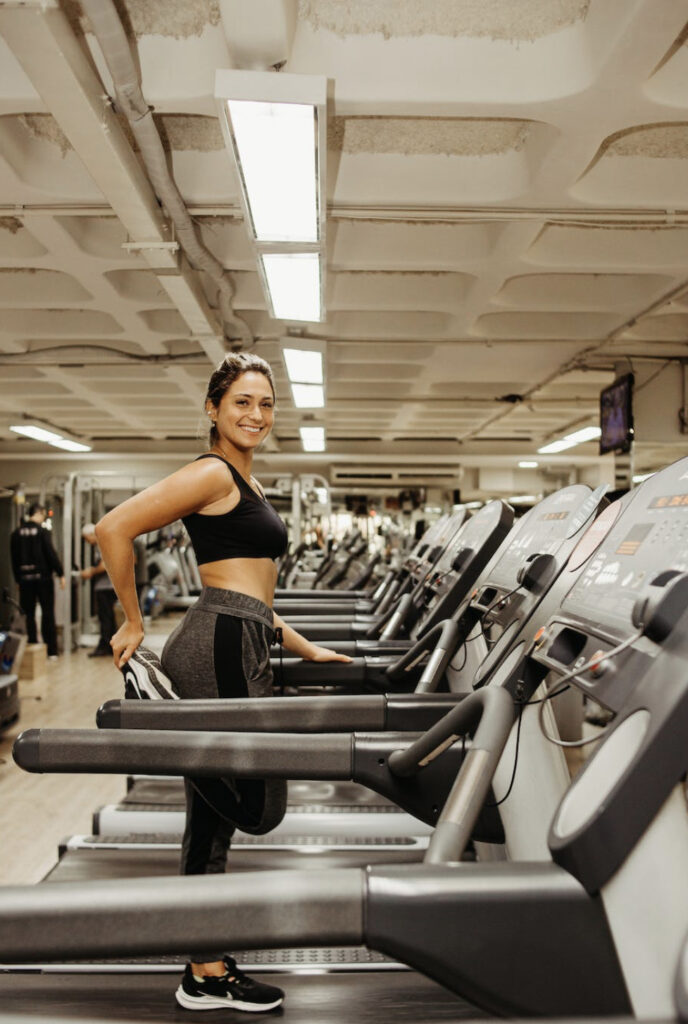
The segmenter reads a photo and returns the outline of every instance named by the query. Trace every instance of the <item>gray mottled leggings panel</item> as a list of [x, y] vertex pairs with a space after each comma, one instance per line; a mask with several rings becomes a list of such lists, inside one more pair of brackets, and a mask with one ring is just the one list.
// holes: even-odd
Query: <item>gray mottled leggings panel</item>
[[[169, 637], [161, 657], [162, 666], [181, 699], [241, 698], [267, 696], [272, 693], [272, 674], [270, 662], [270, 646], [274, 637], [272, 611], [263, 603], [247, 595], [205, 587], [199, 599]], [[225, 830], [227, 825], [254, 834], [264, 834], [280, 823], [286, 810], [286, 782], [281, 780], [192, 778], [187, 789], [200, 796]], [[182, 852], [182, 873], [206, 873], [209, 853], [194, 853], [194, 824], [200, 813], [190, 814], [187, 800], [187, 831]], [[207, 835], [202, 848], [208, 849]], [[218, 863], [216, 850], [213, 862]]]

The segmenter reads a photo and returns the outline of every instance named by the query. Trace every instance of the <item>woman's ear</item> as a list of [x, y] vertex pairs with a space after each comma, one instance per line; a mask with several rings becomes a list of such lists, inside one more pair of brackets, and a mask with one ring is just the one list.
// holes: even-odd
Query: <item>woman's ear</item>
[[210, 400], [207, 400], [205, 404], [205, 410], [207, 415], [215, 422], [217, 412], [216, 408]]

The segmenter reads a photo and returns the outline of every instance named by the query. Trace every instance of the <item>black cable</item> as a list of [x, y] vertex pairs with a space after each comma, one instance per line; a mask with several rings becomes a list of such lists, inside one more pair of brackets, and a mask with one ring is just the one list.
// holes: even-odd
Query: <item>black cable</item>
[[498, 807], [506, 801], [512, 791], [515, 780], [519, 755], [521, 729], [523, 710], [526, 702], [520, 701], [515, 701], [518, 707], [518, 716], [515, 749], [514, 762], [511, 777], [508, 788], [504, 796], [500, 800], [486, 803], [485, 806], [494, 808]]
[[540, 704], [552, 699], [557, 696], [563, 693], [570, 688], [570, 684], [565, 684], [561, 689], [553, 691], [545, 697], [541, 698], [537, 700], [531, 700], [527, 702], [528, 706]]
[[[73, 351], [91, 351], [112, 353], [124, 360], [147, 363], [161, 363], [191, 360], [197, 360], [200, 364], [203, 360], [202, 354], [197, 351], [175, 354], [162, 353], [152, 354], [140, 354], [121, 350], [113, 346], [105, 345], [72, 344], [68, 345], [49, 346], [16, 353], [3, 353], [0, 359], [0, 365], [10, 362], [23, 362], [30, 366], [38, 362], [30, 357], [47, 354], [53, 357], [56, 352]], [[100, 360], [94, 360], [90, 365], [113, 365]], [[55, 361], [52, 359], [41, 365], [55, 365]], [[76, 363], [59, 365], [83, 365], [83, 359]]]
[[[475, 624], [481, 627], [481, 632], [473, 636], [468, 636], [463, 639], [461, 646], [461, 650], [463, 650], [464, 656], [462, 664], [459, 666], [454, 666], [452, 658], [451, 667], [458, 672], [462, 671], [466, 664], [467, 658], [467, 649], [466, 645], [481, 638], [485, 640], [486, 643], [489, 647], [489, 642], [482, 631], [482, 625], [480, 620]], [[455, 659], [458, 655], [458, 650], [453, 654]]]
[[[602, 655], [597, 653], [582, 665], [577, 666], [563, 674], [553, 686], [559, 686], [578, 675], [593, 669], [603, 661], [616, 657], [623, 651], [634, 644], [644, 633], [641, 627], [616, 646]], [[585, 739], [570, 741], [561, 740], [547, 732], [544, 721], [544, 705], [552, 694], [547, 691], [543, 700], [539, 702], [538, 721], [541, 733], [547, 741], [562, 748], [580, 748], [599, 741], [603, 734]]]
[[481, 633], [487, 647], [490, 651], [500, 639], [490, 640], [486, 634], [485, 629], [485, 624], [489, 628], [493, 623], [488, 621], [488, 617], [492, 611], [500, 605], [504, 603], [522, 588], [522, 584], [518, 584], [514, 589], [499, 597], [485, 610], [479, 621], [479, 625]]
[[[463, 652], [463, 660], [460, 666], [454, 665], [454, 661], [452, 658], [451, 667], [455, 672], [461, 672], [464, 668], [466, 664], [467, 660], [467, 645], [468, 639], [476, 639], [474, 638], [468, 638], [461, 644], [461, 649]], [[459, 652], [457, 651], [454, 656], [455, 659]]]
[[285, 684], [283, 668], [283, 631], [281, 627], [276, 627], [275, 632], [275, 638], [279, 644], [279, 692], [281, 696], [285, 696]]
[[[521, 727], [523, 711], [524, 707], [542, 703], [547, 700], [550, 700], [569, 689], [569, 685], [565, 684], [561, 689], [551, 692], [547, 697], [536, 700], [526, 701], [515, 700], [514, 702], [518, 708], [518, 718], [514, 761], [511, 778], [506, 793], [500, 800], [487, 803], [484, 806], [496, 808], [506, 801], [512, 791], [515, 780], [519, 755]], [[465, 751], [465, 744], [466, 738], [464, 733], [463, 739], [462, 754], [462, 764]]]

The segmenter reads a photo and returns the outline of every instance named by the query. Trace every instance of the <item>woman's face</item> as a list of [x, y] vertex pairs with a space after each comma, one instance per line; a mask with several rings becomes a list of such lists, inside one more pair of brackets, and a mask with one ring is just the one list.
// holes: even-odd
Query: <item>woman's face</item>
[[224, 440], [242, 450], [254, 449], [266, 438], [273, 425], [274, 419], [274, 399], [270, 382], [264, 374], [254, 371], [246, 371], [232, 383], [221, 399], [219, 406], [215, 408], [209, 401], [207, 409], [217, 428], [220, 442]]

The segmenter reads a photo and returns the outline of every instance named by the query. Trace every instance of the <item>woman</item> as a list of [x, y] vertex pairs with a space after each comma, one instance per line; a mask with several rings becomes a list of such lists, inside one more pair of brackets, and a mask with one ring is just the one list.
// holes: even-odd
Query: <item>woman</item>
[[[271, 369], [264, 360], [252, 354], [229, 354], [210, 378], [204, 408], [211, 421], [208, 453], [112, 510], [98, 524], [96, 533], [104, 561], [124, 611], [125, 622], [111, 640], [115, 663], [121, 669], [143, 640], [143, 624], [136, 591], [133, 542], [136, 537], [182, 518], [187, 528], [198, 560], [203, 587], [199, 599], [168, 639], [161, 662], [181, 698], [197, 698], [262, 696], [271, 692], [270, 646], [279, 628], [285, 649], [310, 661], [351, 661], [345, 656], [312, 643], [286, 625], [271, 609], [277, 575], [274, 560], [287, 550], [287, 529], [251, 475], [253, 452], [269, 433], [274, 421], [275, 393]], [[181, 874], [218, 873], [224, 871], [231, 837], [237, 825], [247, 832], [265, 832], [279, 823], [286, 807], [286, 784], [278, 781], [186, 778], [186, 826], [182, 844]], [[192, 957], [175, 997], [181, 1006], [192, 1009], [228, 1008], [261, 1011], [280, 1005], [285, 995], [280, 989], [253, 981], [240, 972], [232, 958], [219, 954]]]

